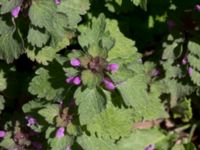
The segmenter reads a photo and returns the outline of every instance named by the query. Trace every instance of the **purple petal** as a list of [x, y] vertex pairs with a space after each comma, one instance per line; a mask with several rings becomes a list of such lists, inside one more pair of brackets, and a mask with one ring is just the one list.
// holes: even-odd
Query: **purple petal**
[[151, 72], [151, 76], [154, 77], [158, 76], [159, 74], [160, 76], [160, 70], [158, 69], [153, 69]]
[[16, 6], [18, 7], [13, 8], [11, 12], [12, 16], [15, 18], [17, 18], [19, 14], [21, 8], [19, 7], [21, 6]]
[[2, 130], [0, 130], [0, 138], [4, 138], [6, 136], [6, 132]]
[[81, 64], [79, 59], [75, 58], [74, 58], [70, 60], [70, 64], [75, 67], [80, 66], [80, 64]]
[[81, 78], [79, 77], [75, 77], [73, 80], [73, 84], [78, 85], [81, 83]]
[[60, 127], [56, 132], [56, 137], [58, 138], [62, 138], [64, 135], [65, 128], [64, 127]]
[[70, 146], [68, 145], [67, 144], [66, 150], [70, 150]]
[[192, 67], [189, 67], [188, 70], [189, 77], [190, 76], [192, 75], [192, 71], [193, 71]]
[[119, 65], [117, 64], [109, 64], [106, 68], [108, 71], [115, 72], [119, 69]]
[[198, 4], [196, 5], [195, 5], [194, 9], [198, 10], [199, 12], [200, 10], [200, 5]]
[[188, 61], [187, 56], [183, 56], [185, 57], [182, 59], [182, 65], [184, 65], [188, 63]]
[[154, 150], [154, 146], [152, 145], [150, 145], [143, 150]]
[[55, 4], [58, 5], [61, 3], [61, 0], [54, 0]]
[[36, 124], [37, 123], [36, 119], [30, 116], [27, 116], [25, 117], [28, 123], [27, 122], [27, 126], [29, 126], [29, 127]]
[[108, 78], [104, 78], [103, 82], [106, 88], [106, 89], [110, 90], [114, 90], [116, 87], [112, 81], [110, 81], [112, 80]]
[[67, 83], [72, 83], [74, 79], [74, 77], [68, 77], [66, 80]]

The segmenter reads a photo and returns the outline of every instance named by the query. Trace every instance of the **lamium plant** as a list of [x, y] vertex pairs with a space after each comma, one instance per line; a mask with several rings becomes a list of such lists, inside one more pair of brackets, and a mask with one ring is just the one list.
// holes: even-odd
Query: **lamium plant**
[[19, 0], [0, 0], [0, 150], [137, 150], [196, 150], [200, 148], [199, 120], [200, 72], [200, 44], [199, 39], [200, 19], [200, 2], [183, 0], [183, 1], [171, 0], [161, 1], [157, 0], [151, 1], [141, 0]]

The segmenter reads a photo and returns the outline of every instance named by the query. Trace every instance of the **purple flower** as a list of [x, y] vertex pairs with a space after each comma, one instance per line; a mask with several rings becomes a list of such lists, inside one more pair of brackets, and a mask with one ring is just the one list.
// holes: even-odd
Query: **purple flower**
[[61, 3], [61, 0], [54, 0], [55, 4], [58, 5]]
[[74, 79], [74, 77], [70, 76], [72, 77], [68, 77], [66, 80], [67, 83], [72, 83]]
[[56, 132], [56, 137], [58, 138], [62, 138], [64, 135], [65, 128], [64, 127], [60, 127]]
[[15, 18], [17, 18], [19, 14], [21, 8], [19, 7], [21, 6], [16, 6], [18, 7], [13, 8], [11, 12], [12, 16]]
[[184, 65], [188, 63], [188, 61], [187, 56], [184, 56], [182, 60], [182, 65]]
[[81, 64], [79, 59], [75, 58], [74, 58], [70, 60], [70, 64], [75, 67], [82, 65]]
[[81, 78], [77, 76], [77, 78], [76, 76], [73, 80], [73, 84], [78, 85], [81, 83]]
[[154, 150], [154, 146], [152, 145], [150, 145], [143, 150]]
[[195, 5], [194, 9], [198, 10], [199, 12], [200, 10], [200, 5], [198, 4], [196, 5]]
[[66, 150], [70, 150], [70, 146], [68, 145], [67, 144]]
[[193, 71], [192, 67], [189, 67], [188, 70], [189, 77], [190, 76], [192, 75], [192, 71]]
[[106, 88], [106, 89], [110, 90], [114, 90], [116, 87], [112, 81], [110, 81], [112, 80], [108, 78], [104, 78], [103, 82]]
[[38, 142], [32, 142], [32, 144], [37, 150], [41, 150], [42, 148], [42, 144]]
[[27, 116], [25, 117], [28, 123], [27, 122], [27, 126], [29, 126], [29, 127], [36, 124], [37, 123], [36, 119], [30, 116]]
[[160, 76], [160, 70], [158, 69], [153, 69], [151, 72], [151, 76], [154, 77], [158, 76], [159, 74]]
[[0, 138], [4, 138], [6, 136], [6, 132], [2, 130], [0, 130]]
[[119, 69], [119, 65], [117, 64], [109, 64], [106, 68], [106, 70], [113, 72], [115, 72]]

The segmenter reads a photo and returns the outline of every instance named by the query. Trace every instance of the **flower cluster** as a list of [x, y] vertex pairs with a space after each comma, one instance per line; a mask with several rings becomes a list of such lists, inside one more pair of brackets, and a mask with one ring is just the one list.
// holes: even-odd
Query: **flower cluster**
[[82, 71], [87, 70], [89, 70], [95, 76], [100, 77], [101, 82], [99, 83], [102, 83], [106, 89], [110, 90], [114, 90], [116, 87], [116, 86], [113, 81], [109, 78], [107, 74], [110, 73], [115, 73], [119, 69], [119, 65], [115, 63], [108, 63], [104, 58], [98, 57], [91, 57], [93, 56], [86, 57], [82, 56], [84, 57], [74, 57], [70, 59], [70, 64], [73, 68], [77, 70], [78, 73], [76, 75], [67, 77], [66, 82], [72, 84], [76, 85], [80, 85], [82, 82], [81, 75]]

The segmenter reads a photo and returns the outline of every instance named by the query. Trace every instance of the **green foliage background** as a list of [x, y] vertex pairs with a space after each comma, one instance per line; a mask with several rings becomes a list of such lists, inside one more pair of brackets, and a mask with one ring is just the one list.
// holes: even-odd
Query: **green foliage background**
[[[163, 1], [155, 0], [63, 0], [57, 6], [53, 0], [29, 0], [25, 1], [13, 0], [0, 0], [0, 131], [6, 131], [6, 136], [0, 139], [0, 149], [35, 150], [34, 142], [41, 142], [43, 150], [65, 150], [68, 145], [73, 150], [134, 150], [132, 149], [143, 150], [150, 145], [154, 146], [156, 150], [196, 150], [200, 147], [199, 124], [200, 68], [200, 40], [199, 36], [200, 28], [200, 11], [196, 7], [200, 2], [196, 0], [192, 1], [182, 0], [167, 0]], [[116, 63], [120, 66], [116, 73], [103, 71], [93, 73], [87, 63], [89, 58], [100, 58], [107, 63]], [[70, 76], [80, 76], [83, 82], [79, 86], [66, 83], [66, 78]], [[108, 90], [103, 86], [102, 81], [105, 77], [109, 77], [117, 87], [112, 91]], [[73, 67], [69, 64], [72, 58], [80, 58], [83, 68]], [[10, 12], [17, 6], [21, 7], [18, 18], [14, 18]], [[60, 138], [56, 137], [56, 130], [61, 127], [65, 127], [64, 136]], [[34, 118], [38, 121], [33, 125], [27, 126], [27, 115]], [[24, 138], [18, 138], [19, 133]], [[37, 133], [32, 136], [32, 132]]]

